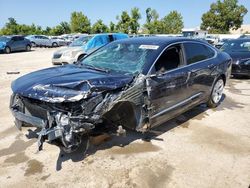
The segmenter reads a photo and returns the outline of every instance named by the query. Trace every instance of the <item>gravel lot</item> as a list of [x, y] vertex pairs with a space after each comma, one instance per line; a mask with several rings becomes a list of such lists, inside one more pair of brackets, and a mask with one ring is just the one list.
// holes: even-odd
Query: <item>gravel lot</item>
[[[72, 154], [64, 154], [57, 146], [45, 143], [44, 150], [38, 153], [36, 139], [29, 139], [25, 136], [30, 128], [24, 128], [20, 132], [14, 127], [13, 118], [8, 108], [11, 92], [10, 85], [13, 80], [20, 76], [35, 70], [52, 66], [51, 61], [52, 54], [56, 49], [50, 48], [48, 49], [35, 49], [30, 52], [24, 52], [9, 54], [0, 54], [0, 128], [0, 187], [94, 187], [98, 188], [113, 187], [141, 187], [145, 188], [152, 187], [218, 187], [247, 188], [250, 183], [250, 80], [244, 79], [239, 80], [231, 79], [226, 88], [222, 104], [216, 109], [207, 109], [203, 106], [198, 107], [161, 126], [150, 135], [151, 140], [146, 142], [140, 134], [134, 133], [128, 133], [127, 137], [119, 137], [113, 136], [107, 141], [96, 146], [98, 140], [94, 140], [91, 145], [87, 156], [84, 155], [84, 146], [78, 151]], [[20, 74], [7, 74], [6, 71], [20, 71]]]

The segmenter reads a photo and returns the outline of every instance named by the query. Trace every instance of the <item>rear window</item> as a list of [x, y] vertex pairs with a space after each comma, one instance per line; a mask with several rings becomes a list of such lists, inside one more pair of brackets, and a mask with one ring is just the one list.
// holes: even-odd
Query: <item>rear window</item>
[[215, 52], [210, 48], [205, 45], [197, 43], [184, 43], [185, 52], [186, 56], [187, 64], [191, 64], [197, 62], [211, 58], [215, 55]]

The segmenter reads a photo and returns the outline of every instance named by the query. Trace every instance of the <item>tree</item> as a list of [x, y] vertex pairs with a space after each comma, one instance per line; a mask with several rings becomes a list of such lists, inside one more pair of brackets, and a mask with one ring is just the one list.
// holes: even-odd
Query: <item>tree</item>
[[63, 29], [63, 34], [67, 34], [72, 32], [71, 31], [70, 24], [67, 22], [64, 21], [60, 23], [60, 25]]
[[181, 33], [182, 30], [184, 26], [182, 19], [182, 18], [181, 14], [176, 11], [172, 11], [162, 19], [163, 29], [163, 33], [167, 33], [176, 34]]
[[18, 25], [15, 19], [11, 17], [7, 19], [9, 20], [8, 21], [5, 25], [1, 30], [1, 34], [3, 35], [18, 34]]
[[71, 19], [70, 23], [72, 32], [86, 33], [90, 33], [91, 29], [91, 25], [90, 21], [87, 16], [86, 16], [81, 12], [73, 12], [71, 15]]
[[117, 16], [118, 23], [117, 24], [117, 30], [124, 33], [129, 33], [130, 31], [130, 23], [131, 19], [128, 13], [126, 12], [128, 11], [123, 11], [121, 15], [122, 16]]
[[202, 15], [202, 20], [201, 29], [208, 30], [213, 33], [228, 33], [230, 29], [234, 29], [235, 30], [241, 27], [242, 22], [243, 24], [243, 19], [247, 12], [248, 12], [246, 8], [242, 5], [238, 5], [238, 0], [217, 0], [217, 2], [216, 3], [212, 3], [210, 7], [210, 10]]
[[130, 23], [131, 33], [136, 34], [137, 34], [140, 27], [139, 20], [140, 18], [141, 20], [141, 15], [138, 8], [134, 7], [136, 8], [131, 9], [131, 16]]
[[108, 32], [109, 28], [105, 25], [101, 19], [100, 19], [98, 20], [97, 21], [97, 22], [93, 24], [92, 29], [92, 33], [103, 33]]
[[162, 23], [159, 19], [158, 21], [159, 15], [155, 9], [147, 8], [146, 11], [146, 24], [145, 22], [144, 27], [147, 33], [152, 34], [162, 33], [163, 27]]
[[116, 29], [116, 25], [111, 21], [109, 25], [109, 32], [111, 32], [112, 33], [118, 31]]

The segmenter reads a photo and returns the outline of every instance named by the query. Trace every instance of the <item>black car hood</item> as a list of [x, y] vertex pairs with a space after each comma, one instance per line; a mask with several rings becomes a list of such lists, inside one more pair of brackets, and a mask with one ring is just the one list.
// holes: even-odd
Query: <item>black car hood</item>
[[237, 60], [246, 59], [250, 58], [250, 52], [234, 52], [230, 51], [226, 52], [228, 51], [224, 51], [229, 54], [233, 60], [233, 62], [236, 62]]
[[81, 67], [77, 65], [68, 65], [64, 66], [56, 67], [49, 68], [34, 72], [30, 73], [19, 78], [14, 81], [11, 86], [14, 93], [23, 96], [44, 101], [53, 103], [60, 102], [72, 102], [77, 101], [88, 98], [97, 94], [104, 91], [114, 90], [123, 87], [129, 83], [133, 80], [133, 76], [124, 75], [107, 73], [85, 68]]

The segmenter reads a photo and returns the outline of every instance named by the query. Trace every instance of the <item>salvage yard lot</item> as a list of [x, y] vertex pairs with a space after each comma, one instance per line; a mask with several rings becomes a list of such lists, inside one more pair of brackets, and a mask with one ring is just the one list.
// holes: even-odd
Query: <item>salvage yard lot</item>
[[[25, 137], [30, 128], [25, 127], [20, 132], [14, 127], [13, 118], [8, 108], [11, 91], [10, 86], [12, 81], [22, 75], [43, 68], [52, 67], [51, 60], [52, 54], [56, 49], [50, 48], [34, 49], [30, 52], [24, 52], [8, 54], [0, 54], [0, 128], [0, 187], [109, 187], [235, 187], [249, 187], [250, 181], [250, 80], [244, 79], [230, 79], [225, 91], [222, 104], [216, 109], [208, 109], [204, 106], [200, 106], [166, 123], [153, 131], [147, 136], [128, 132], [126, 137], [120, 137], [103, 135], [107, 141], [98, 143], [100, 138], [91, 138], [90, 147], [85, 156], [85, 146], [75, 153], [67, 154], [60, 151], [59, 147], [45, 143], [44, 150], [38, 153], [36, 139]], [[7, 74], [8, 71], [20, 72], [20, 74]]]

